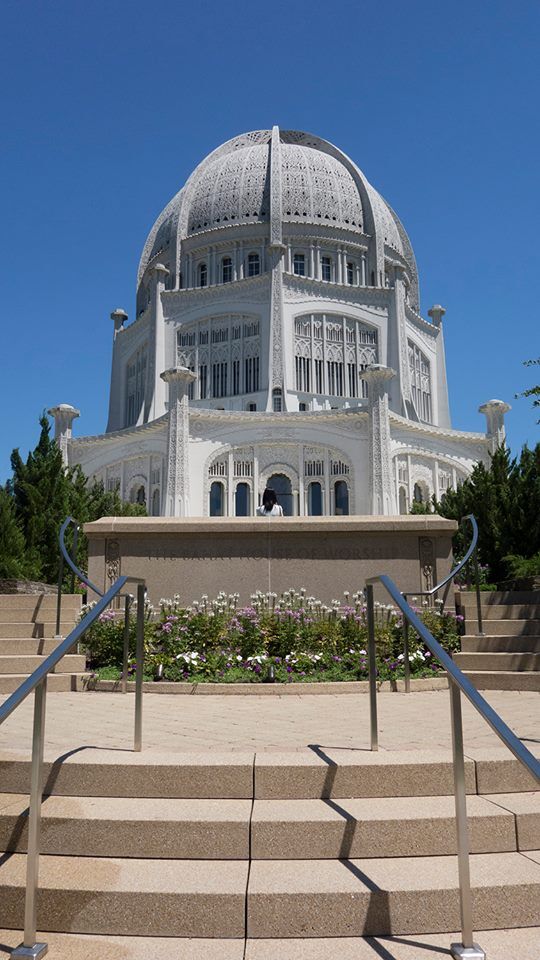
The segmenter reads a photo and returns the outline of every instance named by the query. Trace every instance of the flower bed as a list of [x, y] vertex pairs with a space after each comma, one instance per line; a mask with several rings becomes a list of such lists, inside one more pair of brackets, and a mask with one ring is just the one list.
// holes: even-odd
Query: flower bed
[[[240, 607], [238, 595], [219, 594], [212, 602], [206, 595], [185, 609], [176, 598], [160, 601], [158, 611], [147, 605], [145, 627], [145, 679], [161, 678], [170, 681], [224, 683], [256, 683], [272, 681], [283, 683], [363, 680], [368, 678], [366, 608], [362, 593], [344, 593], [343, 600], [326, 605], [302, 591], [288, 590], [279, 597], [272, 593], [254, 593], [248, 606]], [[87, 634], [85, 643], [91, 668], [101, 679], [118, 679], [122, 670], [123, 612], [107, 610]], [[403, 635], [401, 614], [390, 605], [375, 604], [378, 680], [386, 680], [403, 677]], [[438, 605], [421, 607], [418, 613], [436, 638], [449, 653], [459, 648], [460, 617], [448, 612], [442, 613]], [[433, 676], [442, 670], [411, 630], [409, 641], [410, 670], [413, 677]], [[130, 625], [130, 649], [134, 649], [135, 620], [133, 616]], [[130, 675], [134, 674], [135, 664], [130, 659]]]

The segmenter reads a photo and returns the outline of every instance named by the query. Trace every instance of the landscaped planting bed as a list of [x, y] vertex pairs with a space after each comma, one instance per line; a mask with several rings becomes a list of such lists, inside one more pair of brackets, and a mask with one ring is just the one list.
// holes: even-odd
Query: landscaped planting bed
[[[368, 676], [366, 608], [363, 593], [344, 593], [343, 598], [327, 605], [299, 590], [292, 589], [280, 595], [258, 592], [252, 595], [248, 606], [239, 606], [238, 595], [219, 594], [213, 601], [206, 596], [186, 607], [181, 606], [178, 597], [160, 600], [158, 609], [146, 605], [144, 679], [199, 683], [257, 683], [273, 681], [280, 683], [303, 683], [365, 680]], [[124, 611], [106, 610], [85, 637], [85, 643], [90, 667], [96, 679], [116, 680], [122, 676]], [[391, 680], [403, 677], [403, 632], [401, 614], [391, 606], [375, 603], [378, 681]], [[449, 653], [459, 649], [460, 616], [440, 609], [441, 605], [419, 607], [420, 618]], [[442, 670], [412, 630], [409, 637], [409, 656], [411, 676], [415, 678], [432, 677]], [[130, 626], [130, 650], [135, 647], [135, 612], [133, 608]], [[129, 677], [135, 674], [135, 662], [130, 658]]]

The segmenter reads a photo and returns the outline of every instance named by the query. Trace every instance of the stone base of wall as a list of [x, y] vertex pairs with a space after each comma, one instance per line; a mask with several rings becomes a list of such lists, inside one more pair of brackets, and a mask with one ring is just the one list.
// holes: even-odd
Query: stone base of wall
[[[396, 582], [400, 590], [410, 592], [429, 589], [449, 573], [452, 565], [451, 541], [458, 524], [436, 515], [395, 517], [239, 518], [105, 518], [84, 526], [89, 544], [89, 578], [102, 589], [106, 591], [121, 574], [145, 579], [151, 603], [178, 595], [182, 604], [190, 604], [205, 594], [212, 599], [221, 591], [230, 594], [238, 593], [243, 605], [256, 590], [281, 594], [284, 590], [305, 588], [307, 594], [329, 604], [333, 599], [342, 600], [344, 591], [352, 593], [363, 588], [367, 578], [386, 573]], [[390, 602], [380, 587], [376, 594], [381, 601]]]

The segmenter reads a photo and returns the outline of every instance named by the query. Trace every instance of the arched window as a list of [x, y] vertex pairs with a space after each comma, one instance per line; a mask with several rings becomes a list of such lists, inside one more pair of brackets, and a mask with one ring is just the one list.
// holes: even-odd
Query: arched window
[[282, 412], [282, 392], [281, 388], [274, 388], [272, 392], [272, 407], [274, 412]]
[[295, 275], [301, 276], [305, 276], [305, 258], [304, 254], [300, 253], [295, 253], [293, 260], [293, 271]]
[[135, 502], [140, 505], [146, 505], [146, 495], [145, 488], [142, 484], [136, 491], [135, 498]]
[[430, 496], [429, 491], [425, 483], [421, 482], [414, 483], [413, 498], [416, 502], [421, 503], [427, 503]]
[[222, 282], [227, 283], [232, 281], [232, 259], [229, 257], [224, 257], [222, 260]]
[[293, 505], [293, 497], [291, 480], [286, 475], [279, 473], [270, 476], [267, 483], [267, 487], [274, 490], [276, 494], [279, 503], [282, 507], [285, 516], [293, 516], [294, 512]]
[[152, 499], [152, 516], [160, 516], [160, 491], [157, 487], [153, 492]]
[[235, 516], [240, 517], [250, 516], [250, 489], [249, 484], [244, 482], [237, 485], [235, 493]]
[[206, 287], [208, 282], [208, 271], [206, 263], [201, 263], [198, 268], [198, 281], [199, 279], [198, 287]]
[[347, 262], [346, 268], [347, 276], [347, 285], [354, 285], [354, 264], [351, 262]]
[[322, 516], [323, 512], [323, 500], [322, 487], [320, 482], [311, 482], [308, 487], [308, 515], [313, 516]]
[[399, 514], [404, 515], [408, 513], [408, 501], [406, 488], [400, 485], [399, 492]]
[[211, 485], [210, 491], [209, 516], [224, 516], [224, 487], [222, 483], [218, 481], [214, 481]]
[[349, 515], [349, 492], [347, 483], [343, 480], [335, 481], [334, 487], [335, 515]]
[[248, 277], [256, 276], [260, 274], [260, 258], [258, 253], [250, 253], [248, 256]]

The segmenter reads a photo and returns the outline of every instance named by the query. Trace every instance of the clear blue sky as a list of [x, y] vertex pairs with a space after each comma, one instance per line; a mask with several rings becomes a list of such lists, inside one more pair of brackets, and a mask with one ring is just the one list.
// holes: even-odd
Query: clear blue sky
[[362, 0], [292, 3], [201, 0], [197, 3], [84, 0], [4, 0], [2, 7], [3, 47], [0, 65], [2, 135], [1, 297], [2, 325], [0, 483], [8, 475], [10, 450], [18, 445], [24, 455], [37, 440], [37, 418], [43, 409], [59, 402], [71, 403], [82, 410], [74, 428], [81, 435], [105, 430], [112, 336], [111, 310], [120, 305], [133, 317], [136, 268], [146, 234], [162, 208], [208, 151], [240, 132], [273, 125], [310, 131], [334, 142], [354, 159], [399, 214], [411, 238], [419, 264], [423, 314], [434, 301], [446, 306], [445, 334], [453, 426], [464, 430], [484, 430], [485, 419], [476, 412], [479, 404], [495, 396], [513, 403], [507, 422], [511, 449], [540, 440], [530, 400], [513, 400], [514, 394], [538, 381], [539, 368], [525, 369], [521, 361], [540, 355], [538, 307], [540, 128], [538, 124], [540, 5], [537, 1], [468, 0], [368, 3]]

